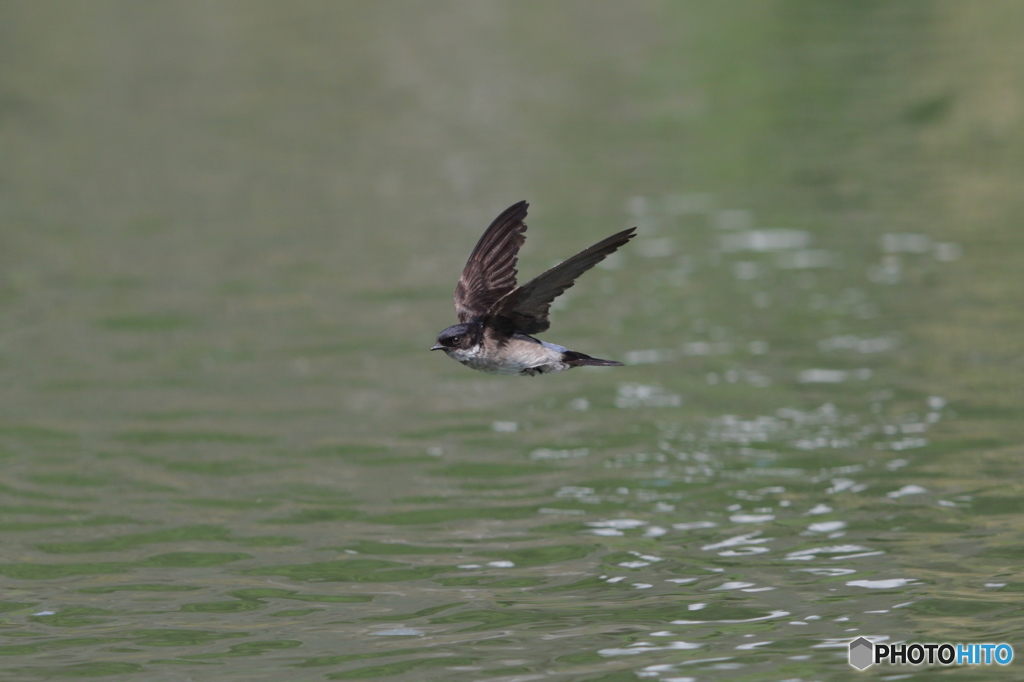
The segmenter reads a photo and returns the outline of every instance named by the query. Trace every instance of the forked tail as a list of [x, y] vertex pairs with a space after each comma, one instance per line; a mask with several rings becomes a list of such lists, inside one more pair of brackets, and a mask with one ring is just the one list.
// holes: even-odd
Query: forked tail
[[567, 364], [571, 366], [624, 366], [619, 362], [596, 358], [575, 351], [567, 350], [562, 354], [562, 360]]

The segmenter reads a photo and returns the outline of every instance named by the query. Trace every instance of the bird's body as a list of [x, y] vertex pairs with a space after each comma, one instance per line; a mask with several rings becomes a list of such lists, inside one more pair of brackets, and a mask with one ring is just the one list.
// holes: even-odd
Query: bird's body
[[471, 368], [491, 374], [510, 375], [533, 375], [557, 372], [575, 366], [566, 361], [566, 353], [572, 353], [567, 348], [542, 341], [528, 335], [515, 333], [502, 344], [486, 338], [483, 343], [474, 345], [467, 349], [455, 348], [448, 353], [449, 357]]
[[455, 306], [460, 323], [443, 330], [432, 350], [443, 350], [451, 358], [473, 369], [493, 374], [530, 376], [558, 372], [578, 366], [618, 366], [622, 363], [596, 358], [534, 338], [531, 334], [542, 332], [550, 326], [548, 315], [551, 302], [574, 283], [575, 279], [631, 239], [635, 228], [618, 233], [566, 260], [520, 287], [516, 286], [516, 265], [518, 251], [525, 239], [526, 226], [523, 222], [529, 204], [520, 201], [505, 211], [488, 227], [469, 258], [455, 291]]

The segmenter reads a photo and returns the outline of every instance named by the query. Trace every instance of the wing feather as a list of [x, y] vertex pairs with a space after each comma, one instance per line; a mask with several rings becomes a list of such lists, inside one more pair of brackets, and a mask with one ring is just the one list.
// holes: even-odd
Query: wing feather
[[486, 314], [493, 305], [516, 287], [518, 251], [524, 242], [526, 226], [523, 222], [529, 206], [526, 201], [520, 201], [507, 209], [496, 218], [480, 238], [469, 258], [457, 284], [454, 296], [456, 314], [460, 322], [464, 323]]
[[512, 329], [528, 334], [543, 332], [550, 327], [549, 312], [551, 303], [566, 290], [572, 286], [577, 278], [622, 246], [635, 236], [635, 228], [630, 228], [609, 237], [562, 262], [521, 286], [510, 291], [494, 304], [488, 312], [489, 322], [497, 328]]

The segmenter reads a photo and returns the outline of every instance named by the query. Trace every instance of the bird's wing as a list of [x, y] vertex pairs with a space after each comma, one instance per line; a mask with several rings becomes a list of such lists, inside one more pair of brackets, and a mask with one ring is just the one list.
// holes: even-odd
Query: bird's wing
[[549, 328], [549, 309], [553, 300], [574, 284], [575, 279], [629, 241], [635, 234], [635, 228], [630, 228], [609, 237], [562, 262], [521, 286], [511, 291], [495, 303], [488, 313], [488, 324], [509, 332], [509, 328], [528, 334], [543, 332]]
[[518, 252], [525, 240], [526, 225], [522, 222], [528, 211], [528, 202], [520, 201], [507, 209], [496, 218], [480, 238], [466, 264], [455, 289], [454, 298], [456, 313], [460, 322], [464, 323], [483, 315], [499, 300], [515, 288], [517, 272], [516, 268]]

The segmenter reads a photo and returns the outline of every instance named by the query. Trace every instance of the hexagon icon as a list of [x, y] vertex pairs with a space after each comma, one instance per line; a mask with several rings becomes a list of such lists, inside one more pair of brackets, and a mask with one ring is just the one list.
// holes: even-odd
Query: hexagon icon
[[863, 670], [873, 664], [873, 643], [862, 636], [849, 643], [849, 651], [848, 658], [849, 664], [859, 670]]

